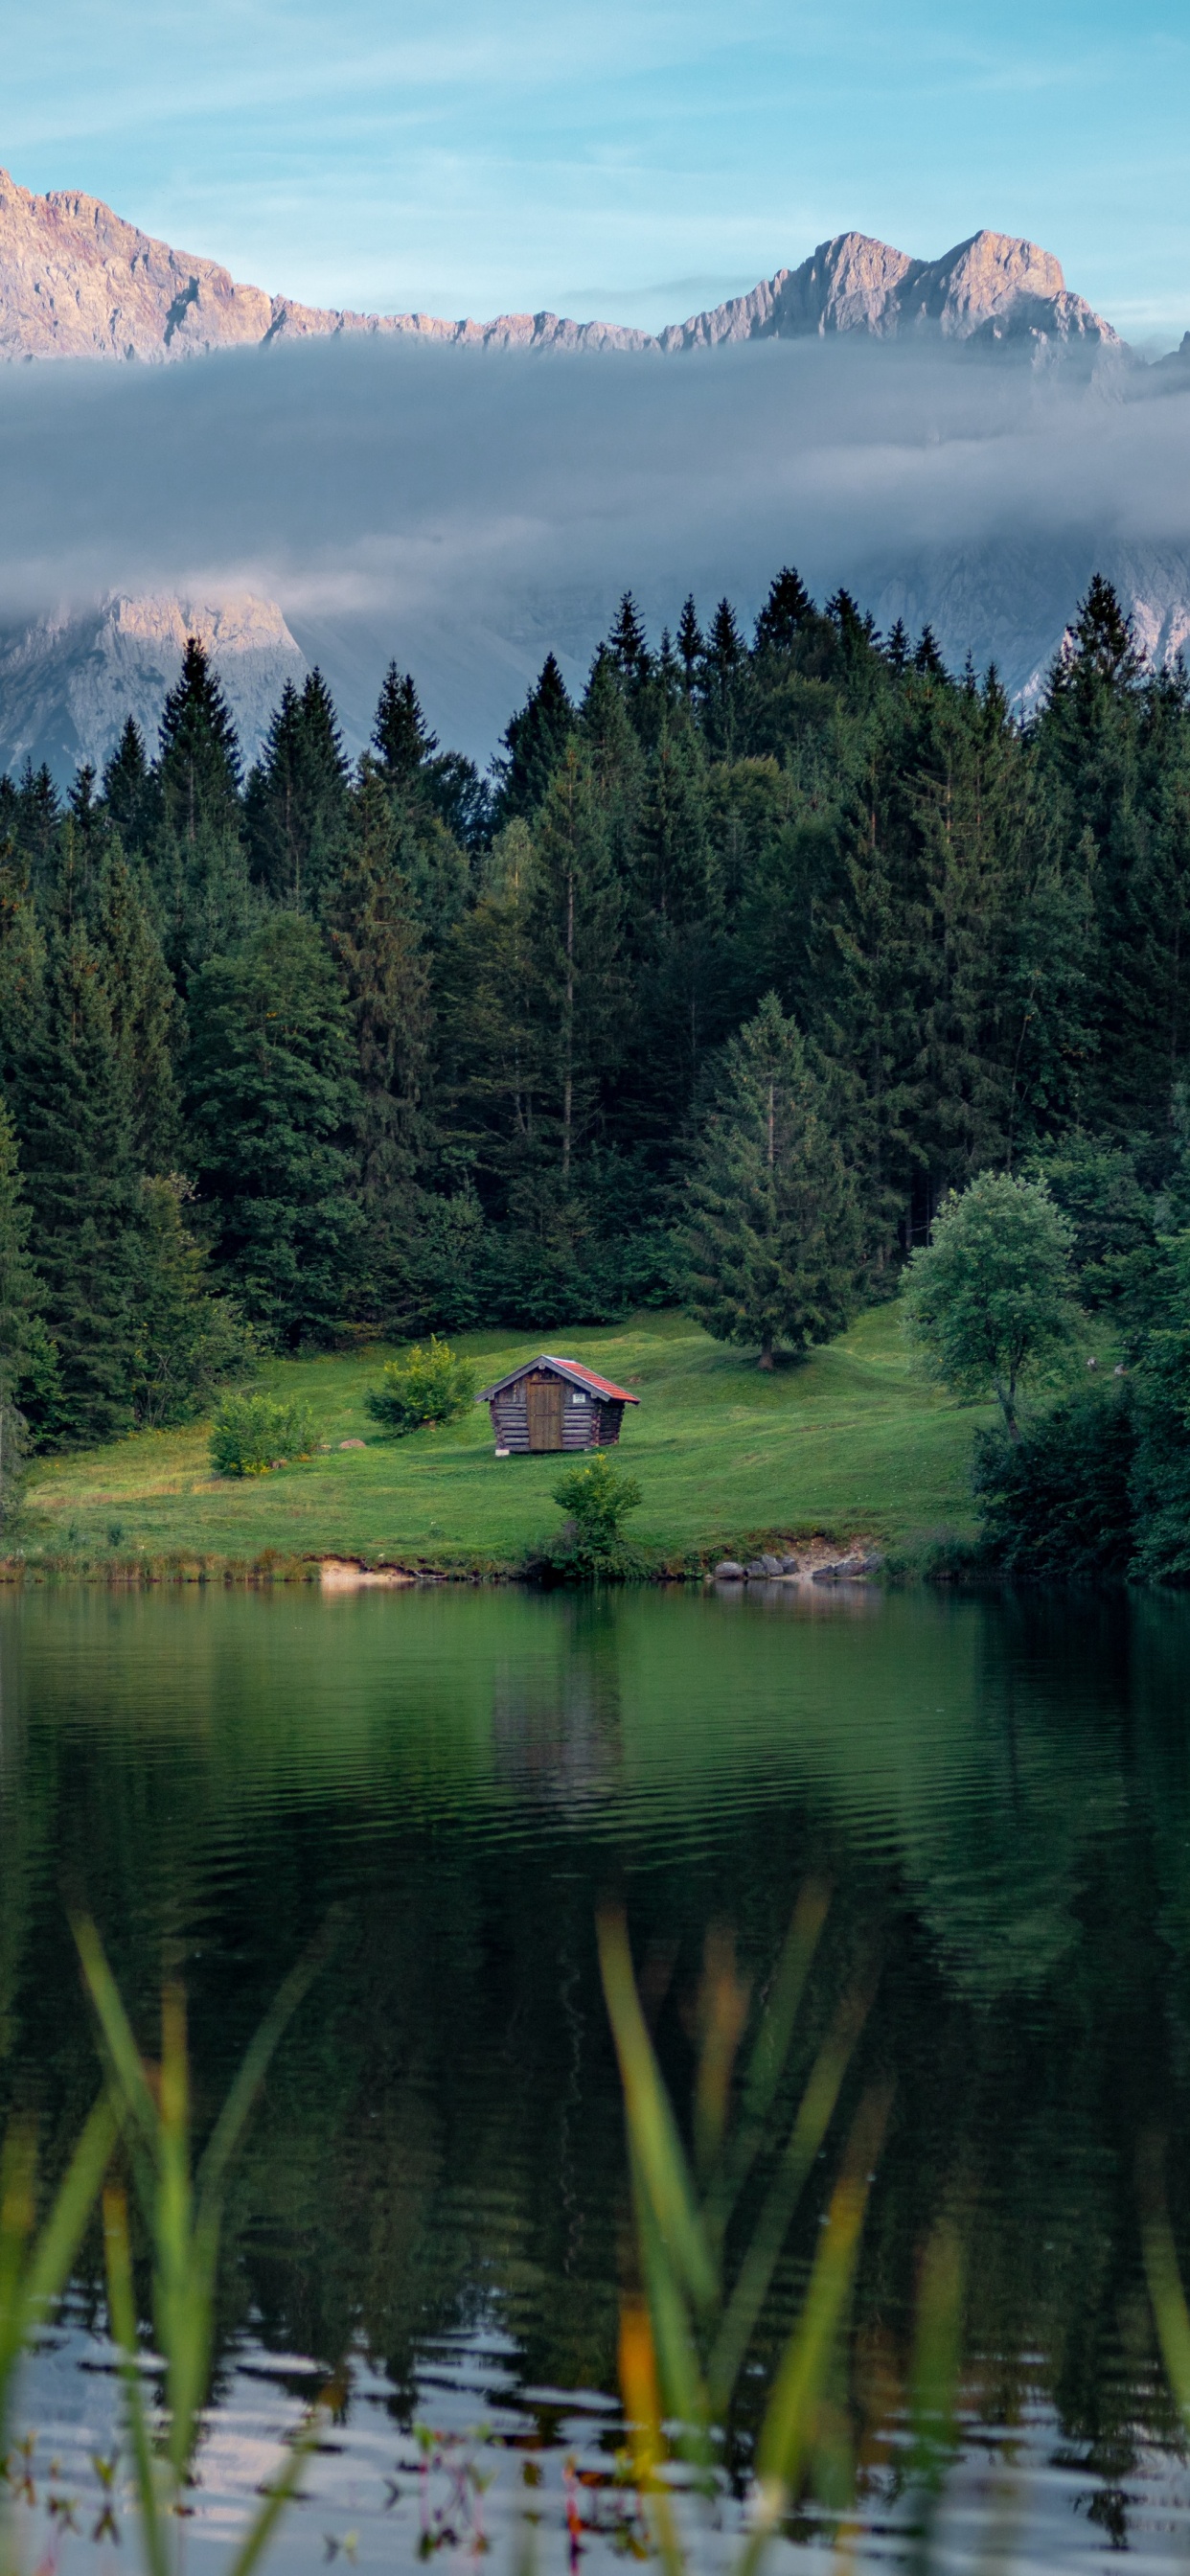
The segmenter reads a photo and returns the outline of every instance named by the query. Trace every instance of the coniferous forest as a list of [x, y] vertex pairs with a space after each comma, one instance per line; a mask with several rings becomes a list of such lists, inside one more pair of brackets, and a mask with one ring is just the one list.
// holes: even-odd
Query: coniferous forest
[[0, 782], [0, 1327], [8, 1399], [41, 1447], [67, 1446], [186, 1416], [257, 1347], [285, 1350], [350, 1334], [596, 1319], [681, 1297], [717, 1332], [746, 1339], [759, 1292], [737, 1277], [732, 1235], [751, 1192], [775, 1185], [786, 1223], [772, 1244], [774, 1326], [755, 1330], [757, 1352], [824, 1339], [861, 1301], [889, 1292], [944, 1195], [983, 1169], [1043, 1170], [1076, 1228], [1076, 1259], [1090, 1300], [1125, 1297], [1129, 1262], [1185, 1217], [1190, 966], [1190, 681], [1144, 665], [1109, 585], [1093, 581], [1035, 715], [1017, 720], [994, 673], [948, 673], [931, 636], [881, 635], [842, 591], [820, 610], [785, 569], [747, 637], [726, 600], [703, 627], [693, 600], [655, 645], [627, 596], [576, 704], [550, 656], [486, 778], [428, 731], [412, 678], [388, 670], [367, 754], [352, 768], [320, 673], [284, 691], [259, 762], [246, 777], [217, 676], [193, 641], [151, 747], [131, 721], [101, 777], [83, 767], [63, 798], [45, 770]]

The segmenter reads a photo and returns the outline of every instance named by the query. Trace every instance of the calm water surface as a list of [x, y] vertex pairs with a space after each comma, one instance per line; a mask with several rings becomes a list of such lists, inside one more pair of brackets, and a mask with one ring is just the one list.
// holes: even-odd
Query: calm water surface
[[[341, 1937], [280, 2051], [229, 2198], [217, 2396], [188, 2547], [213, 2574], [285, 2427], [328, 2370], [345, 2362], [348, 2398], [275, 2563], [310, 2568], [346, 2547], [361, 2565], [410, 2566], [423, 2510], [410, 2427], [429, 2421], [459, 2444], [482, 2422], [504, 2443], [484, 2522], [502, 2551], [526, 2499], [542, 2511], [542, 2562], [560, 2564], [563, 2462], [605, 2467], [615, 2447], [616, 2288], [626, 2217], [620, 2103], [595, 1966], [594, 1911], [607, 1892], [625, 1897], [637, 1958], [660, 2000], [657, 2041], [680, 2100], [691, 2078], [690, 2011], [708, 1925], [733, 1926], [741, 1963], [761, 1990], [807, 1872], [829, 1872], [836, 1891], [807, 2015], [804, 2052], [863, 1956], [882, 1962], [864, 2061], [895, 2076], [896, 2109], [871, 2208], [855, 2316], [858, 2396], [896, 2417], [923, 2230], [948, 2192], [974, 2213], [963, 2392], [964, 2447], [945, 2522], [946, 2563], [1024, 2566], [1072, 2565], [1123, 2546], [1140, 2566], [1175, 2564], [1190, 2544], [1190, 2497], [1142, 2292], [1133, 2175], [1140, 2134], [1165, 2133], [1176, 2224], [1190, 2279], [1190, 1603], [647, 1595], [590, 1602], [495, 1592], [108, 1595], [81, 1589], [0, 1599], [0, 2083], [4, 2107], [34, 2106], [49, 2159], [61, 2155], [94, 2095], [97, 2067], [64, 1911], [74, 1901], [94, 1912], [147, 2049], [164, 1968], [184, 1975], [201, 2109], [209, 2117], [276, 1986], [333, 1907]], [[108, 2441], [114, 2408], [96, 2244], [87, 2249], [63, 2327], [29, 2370], [23, 2416], [81, 2504], [65, 2565], [93, 2566], [90, 2454]], [[895, 2441], [868, 2446], [863, 2560], [900, 2558]], [[794, 2232], [757, 2352], [771, 2362], [813, 2251], [821, 2193]], [[744, 2399], [725, 2466], [744, 2485], [760, 2372]], [[786, 2554], [824, 2555], [810, 2525]]]

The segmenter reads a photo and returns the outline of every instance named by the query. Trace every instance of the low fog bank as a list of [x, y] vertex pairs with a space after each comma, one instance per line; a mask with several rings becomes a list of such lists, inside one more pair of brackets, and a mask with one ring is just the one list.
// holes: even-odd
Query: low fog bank
[[779, 564], [794, 561], [820, 598], [844, 582], [885, 628], [900, 613], [915, 629], [929, 617], [951, 662], [997, 660], [1011, 688], [1028, 690], [1097, 564], [1140, 603], [1144, 641], [1173, 650], [1190, 624], [1190, 376], [1105, 363], [1032, 369], [1009, 356], [846, 343], [762, 343], [683, 357], [498, 354], [350, 341], [234, 354], [151, 371], [63, 365], [0, 371], [0, 617], [6, 626], [107, 593], [254, 591], [277, 600], [307, 658], [323, 662], [355, 745], [365, 737], [383, 666], [392, 655], [415, 671], [430, 718], [444, 738], [484, 760], [549, 648], [577, 686], [621, 590], [632, 586], [653, 628], [674, 620], [690, 588], [705, 611], [726, 591], [749, 618]]

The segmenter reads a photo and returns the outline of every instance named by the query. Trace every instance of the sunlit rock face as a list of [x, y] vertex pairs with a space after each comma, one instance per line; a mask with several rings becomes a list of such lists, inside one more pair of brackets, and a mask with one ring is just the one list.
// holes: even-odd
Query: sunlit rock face
[[256, 756], [286, 678], [300, 685], [309, 666], [276, 604], [247, 593], [214, 602], [162, 596], [136, 598], [112, 595], [92, 611], [51, 613], [0, 644], [0, 770], [18, 771], [27, 759], [65, 778], [83, 760], [100, 769], [132, 714], [153, 754], [165, 693], [178, 679], [186, 638], [194, 634], [206, 647], [218, 673], [247, 762]]
[[856, 331], [878, 338], [917, 336], [1053, 345], [1118, 346], [1117, 336], [1083, 299], [1067, 291], [1059, 261], [1032, 243], [983, 231], [931, 263], [854, 232], [822, 244], [796, 270], [781, 269], [749, 293], [654, 335], [600, 322], [577, 323], [550, 313], [501, 315], [488, 322], [444, 320], [422, 314], [370, 315], [314, 308], [236, 281], [217, 263], [156, 241], [94, 198], [70, 191], [35, 196], [0, 171], [0, 354], [9, 358], [84, 357], [159, 362], [218, 349], [348, 333], [405, 334], [458, 345], [678, 352], [732, 341]]

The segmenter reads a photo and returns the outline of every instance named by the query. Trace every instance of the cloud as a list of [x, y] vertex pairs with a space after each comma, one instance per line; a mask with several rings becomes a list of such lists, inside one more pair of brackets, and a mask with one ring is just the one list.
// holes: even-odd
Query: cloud
[[1190, 545], [1190, 376], [1070, 365], [1034, 370], [1007, 355], [842, 343], [767, 343], [681, 357], [500, 354], [352, 341], [219, 356], [168, 370], [49, 365], [0, 371], [0, 614], [8, 623], [107, 592], [257, 590], [278, 599], [306, 652], [325, 664], [358, 740], [390, 653], [419, 674], [432, 720], [445, 737], [484, 757], [550, 647], [577, 681], [622, 589], [632, 586], [654, 626], [675, 618], [688, 589], [707, 611], [724, 591], [750, 616], [779, 564], [794, 560], [820, 597], [843, 581], [882, 614], [934, 615], [951, 655], [997, 656], [1018, 682], [1053, 645], [1094, 560], [1112, 555], [1148, 564], [1147, 580], [1190, 593], [1179, 550]]

